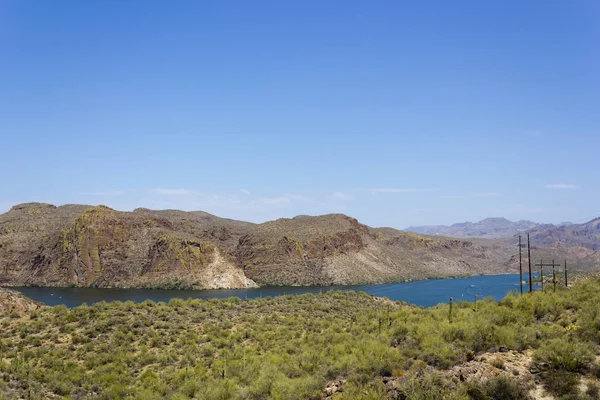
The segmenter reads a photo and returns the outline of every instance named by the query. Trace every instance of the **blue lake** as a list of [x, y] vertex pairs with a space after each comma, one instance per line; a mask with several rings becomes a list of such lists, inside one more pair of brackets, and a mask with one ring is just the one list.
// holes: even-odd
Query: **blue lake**
[[[478, 276], [470, 278], [461, 278], [415, 281], [400, 283], [344, 286], [304, 287], [291, 286], [265, 287], [250, 289], [210, 290], [171, 290], [149, 289], [106, 289], [84, 288], [26, 287], [12, 288], [37, 301], [50, 305], [64, 305], [74, 307], [84, 303], [91, 304], [103, 301], [125, 301], [142, 302], [146, 300], [167, 302], [174, 298], [198, 298], [202, 299], [225, 298], [232, 296], [248, 299], [261, 297], [325, 292], [331, 290], [352, 291], [362, 291], [372, 295], [410, 303], [420, 306], [429, 307], [448, 300], [451, 296], [456, 301], [473, 301], [476, 294], [479, 299], [491, 296], [498, 301], [511, 291], [519, 291], [519, 275]], [[523, 290], [528, 292], [528, 284], [523, 283]]]

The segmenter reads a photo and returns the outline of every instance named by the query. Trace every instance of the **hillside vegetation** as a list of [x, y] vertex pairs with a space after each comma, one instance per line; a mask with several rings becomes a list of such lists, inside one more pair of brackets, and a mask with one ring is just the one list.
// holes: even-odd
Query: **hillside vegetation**
[[426, 237], [389, 228], [373, 229], [348, 216], [336, 214], [315, 217], [303, 216], [255, 224], [221, 218], [202, 212], [186, 212], [174, 210], [157, 211], [138, 209], [131, 212], [121, 212], [102, 206], [67, 205], [58, 207], [49, 204], [29, 203], [16, 206], [0, 217], [0, 285], [107, 287], [201, 288], [239, 288], [261, 285], [316, 285], [389, 282], [424, 278], [515, 272], [518, 265], [510, 257], [515, 250], [502, 242], [477, 242], [439, 237]]
[[598, 399], [600, 324], [600, 279], [584, 279], [571, 288], [523, 295], [510, 294], [500, 302], [488, 300], [472, 303], [443, 304], [426, 309], [352, 292], [333, 292], [317, 295], [285, 296], [244, 301], [234, 298], [223, 300], [173, 300], [168, 303], [102, 303], [70, 309], [60, 306], [0, 316], [0, 398], [179, 399], [480, 399]]

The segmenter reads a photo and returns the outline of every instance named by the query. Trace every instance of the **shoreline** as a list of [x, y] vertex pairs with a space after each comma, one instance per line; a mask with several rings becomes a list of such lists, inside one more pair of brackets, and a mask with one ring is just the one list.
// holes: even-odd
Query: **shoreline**
[[365, 293], [371, 296], [397, 301], [424, 307], [430, 307], [440, 303], [446, 303], [451, 296], [457, 301], [470, 301], [475, 294], [481, 299], [491, 296], [498, 301], [509, 293], [518, 291], [519, 281], [519, 274], [494, 274], [455, 278], [431, 279], [383, 284], [323, 286], [268, 286], [255, 288], [220, 290], [216, 289], [202, 290], [177, 290], [125, 288], [76, 288], [44, 287], [12, 287], [12, 289], [30, 298], [50, 306], [64, 305], [70, 308], [85, 304], [89, 305], [102, 302], [128, 302], [141, 303], [148, 300], [157, 303], [167, 303], [175, 299], [202, 299], [207, 301], [231, 298], [246, 300], [261, 298], [295, 297], [307, 294], [316, 295], [335, 292], [346, 292]]
[[[153, 287], [90, 287], [68, 286], [52, 286], [30, 285], [0, 285], [0, 290], [4, 289], [9, 290], [17, 290], [21, 288], [34, 289], [80, 290], [119, 291], [145, 291], [168, 292], [213, 292], [217, 293], [231, 291], [250, 291], [254, 292], [263, 290], [288, 288], [299, 289], [327, 289], [331, 290], [342, 289], [350, 289], [354, 287], [372, 287], [385, 286], [399, 284], [427, 282], [441, 281], [464, 280], [482, 277], [499, 277], [512, 275], [516, 276], [519, 274], [509, 273], [503, 274], [485, 274], [465, 276], [445, 277], [419, 279], [378, 283], [363, 283], [343, 284], [321, 285], [268, 285], [244, 288], [227, 288], [205, 289], [185, 289], [178, 288], [169, 289]], [[528, 282], [524, 279], [523, 282]]]
[[261, 285], [254, 287], [216, 288], [188, 288], [184, 287], [170, 288], [151, 286], [104, 286], [100, 287], [88, 286], [77, 286], [71, 285], [67, 286], [53, 285], [21, 284], [0, 284], [0, 288], [10, 289], [13, 288], [45, 288], [68, 289], [94, 289], [125, 290], [146, 290], [169, 291], [212, 291], [243, 290], [253, 290], [275, 288], [283, 288], [287, 287], [294, 288], [319, 288], [342, 287], [366, 286], [386, 285], [417, 282], [443, 280], [466, 279], [485, 276], [495, 276], [518, 275], [518, 273], [512, 273], [464, 275], [450, 276], [432, 277], [421, 279], [411, 279], [382, 282], [356, 282], [348, 284], [309, 285], [290, 284], [274, 285]]

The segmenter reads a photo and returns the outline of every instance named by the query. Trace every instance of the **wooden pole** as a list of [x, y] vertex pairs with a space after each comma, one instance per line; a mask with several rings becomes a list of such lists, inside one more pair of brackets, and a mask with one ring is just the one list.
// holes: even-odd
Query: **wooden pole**
[[529, 291], [531, 294], [533, 290], [532, 285], [532, 274], [531, 257], [530, 238], [529, 232], [527, 235], [528, 247], [528, 256], [529, 276]]
[[540, 264], [540, 271], [541, 287], [542, 292], [544, 289], [544, 285], [543, 268], [543, 259], [541, 259]]
[[565, 258], [564, 263], [564, 269], [565, 283], [565, 287], [568, 287], [568, 283], [567, 266], [567, 261]]
[[521, 296], [523, 294], [522, 273], [522, 262], [521, 235], [519, 235], [519, 265], [520, 285], [520, 292]]
[[556, 280], [555, 267], [555, 263], [553, 259], [552, 264], [552, 268], [553, 286], [553, 290], [555, 293], [556, 289]]

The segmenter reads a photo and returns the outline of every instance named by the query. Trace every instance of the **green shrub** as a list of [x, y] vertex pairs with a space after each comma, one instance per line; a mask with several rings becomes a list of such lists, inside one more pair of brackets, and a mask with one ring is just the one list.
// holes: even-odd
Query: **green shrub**
[[[368, 295], [345, 292], [248, 300], [174, 300], [168, 304], [148, 302], [137, 304], [130, 302], [103, 303], [70, 309], [61, 306], [39, 309], [33, 318], [0, 317], [0, 381], [10, 382], [16, 393], [13, 397], [27, 397], [25, 390], [31, 383], [33, 399], [45, 393], [67, 398], [124, 398], [143, 399], [182, 398], [223, 399], [314, 398], [321, 397], [328, 381], [347, 380], [338, 399], [379, 399], [395, 393], [402, 399], [521, 399], [524, 391], [510, 378], [495, 378], [485, 382], [470, 384], [447, 380], [437, 371], [474, 358], [479, 351], [496, 351], [501, 345], [515, 350], [534, 349], [534, 365], [540, 369], [545, 387], [558, 398], [597, 399], [598, 387], [591, 385], [583, 395], [577, 387], [582, 373], [600, 374], [600, 367], [591, 363], [595, 354], [592, 344], [598, 343], [600, 280], [587, 280], [557, 294], [551, 292], [522, 296], [510, 295], [499, 303], [485, 300], [478, 303], [478, 312], [473, 312], [473, 303], [461, 302], [455, 303], [452, 325], [448, 321], [448, 304], [427, 309], [374, 299]], [[389, 393], [384, 382], [393, 377], [389, 384], [395, 388]], [[502, 368], [502, 362], [492, 361], [493, 365]]]
[[416, 374], [410, 373], [401, 383], [398, 389], [399, 399], [414, 400], [453, 400], [466, 399], [463, 391], [456, 387], [456, 385], [450, 381], [443, 378], [437, 374], [423, 371]]
[[552, 339], [543, 343], [534, 353], [532, 362], [542, 369], [550, 368], [556, 370], [562, 370], [572, 372], [577, 372], [581, 370], [594, 359], [594, 352], [592, 347], [587, 344], [570, 339], [566, 337]]
[[471, 399], [476, 400], [528, 400], [529, 398], [527, 389], [520, 386], [512, 379], [506, 376], [500, 375], [502, 376], [495, 377], [483, 382], [472, 382], [467, 385], [467, 393]]
[[578, 386], [580, 381], [580, 375], [563, 370], [550, 370], [542, 373], [542, 378], [545, 389], [549, 392], [562, 399], [564, 396], [578, 396], [581, 394]]
[[505, 367], [504, 361], [501, 359], [497, 358], [490, 360], [490, 365], [494, 366], [496, 368], [500, 369], [504, 369]]
[[600, 385], [596, 382], [588, 382], [586, 390], [586, 395], [592, 400], [600, 400]]

